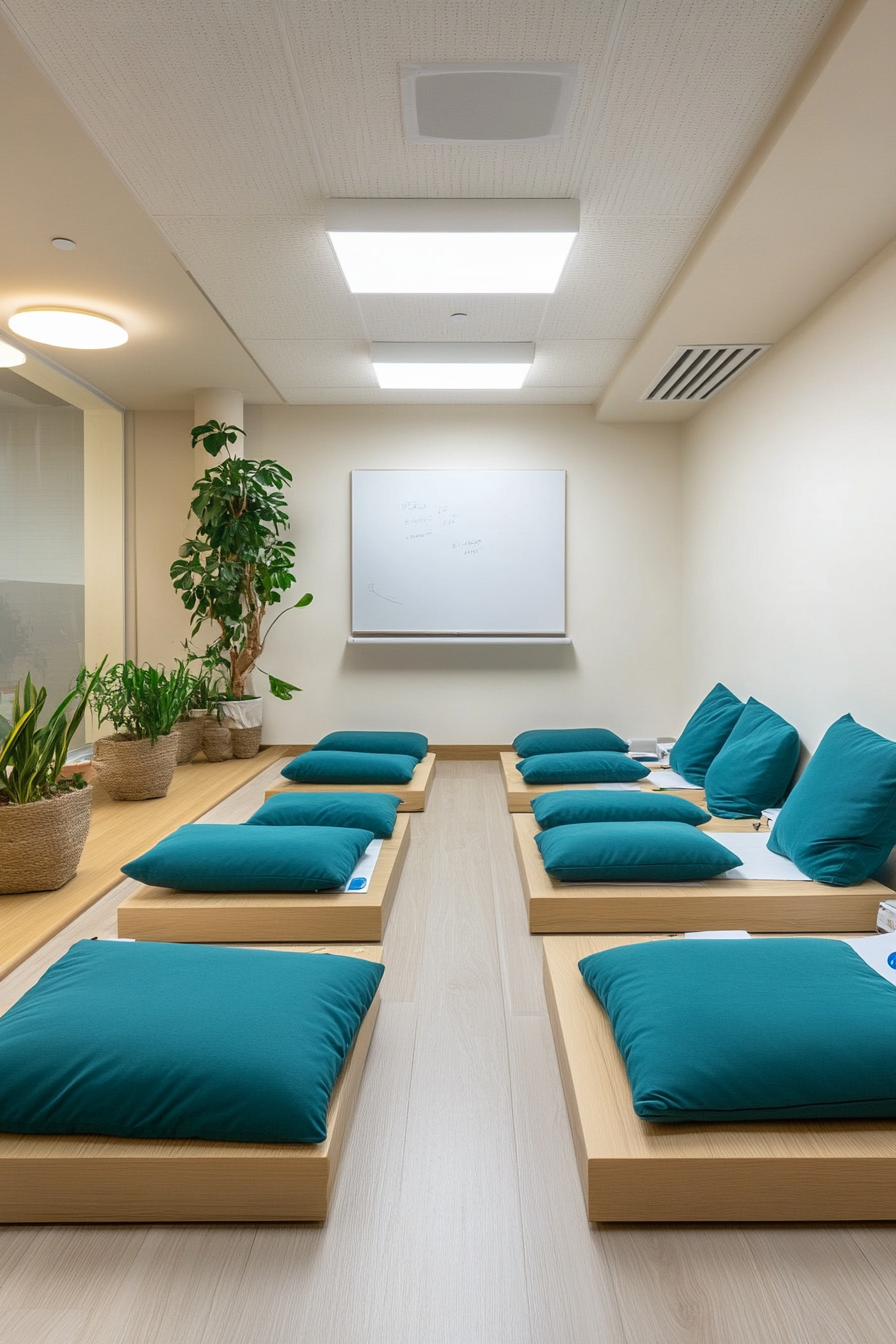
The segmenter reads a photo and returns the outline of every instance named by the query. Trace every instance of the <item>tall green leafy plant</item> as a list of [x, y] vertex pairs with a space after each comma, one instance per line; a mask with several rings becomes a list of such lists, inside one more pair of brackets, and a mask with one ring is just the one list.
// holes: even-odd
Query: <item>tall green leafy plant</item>
[[[293, 480], [290, 472], [273, 460], [254, 460], [231, 456], [230, 447], [244, 431], [237, 426], [210, 421], [191, 430], [194, 449], [200, 442], [211, 456], [226, 452], [195, 484], [190, 512], [197, 520], [196, 536], [185, 542], [169, 573], [192, 619], [191, 638], [196, 638], [207, 622], [218, 630], [203, 657], [226, 668], [232, 698], [243, 699], [247, 679], [263, 653], [268, 634], [285, 611], [310, 605], [313, 596], [308, 592], [264, 626], [268, 612], [294, 584], [295, 545], [280, 535], [289, 525], [283, 486]], [[272, 694], [286, 701], [300, 688], [259, 669], [268, 677]]]
[[129, 660], [94, 675], [90, 692], [90, 702], [98, 720], [112, 724], [117, 732], [134, 739], [147, 739], [154, 745], [160, 737], [170, 734], [189, 702], [194, 689], [195, 679], [184, 662], [180, 662], [172, 673], [148, 664], [138, 665]]
[[[28, 674], [22, 687], [17, 688], [14, 699], [12, 723], [0, 716], [0, 805], [25, 804], [50, 798], [59, 793], [85, 787], [84, 777], [76, 772], [71, 779], [62, 779], [61, 774], [73, 738], [83, 719], [90, 696], [102, 671], [102, 666], [90, 676], [81, 673], [75, 688], [63, 700], [41, 728], [39, 720], [45, 706], [47, 694], [46, 688], [35, 688]], [[66, 713], [73, 704], [72, 716], [67, 720]]]

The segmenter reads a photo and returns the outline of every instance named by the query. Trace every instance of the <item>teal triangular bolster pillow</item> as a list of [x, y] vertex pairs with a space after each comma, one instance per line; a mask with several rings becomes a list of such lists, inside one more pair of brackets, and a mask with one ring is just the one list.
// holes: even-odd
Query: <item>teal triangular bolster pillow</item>
[[740, 866], [743, 861], [710, 836], [686, 823], [660, 822], [583, 823], [559, 826], [537, 833], [535, 839], [547, 872], [560, 881], [579, 882], [683, 882], [704, 880]]
[[327, 1113], [331, 1091], [384, 972], [381, 964], [360, 958], [321, 954], [172, 944], [78, 941], [0, 1020], [0, 1131], [29, 1134], [95, 1134], [148, 1139], [200, 1139], [248, 1143], [322, 1143], [327, 1136]]
[[581, 728], [577, 729], [556, 729], [528, 730], [518, 735], [513, 742], [513, 749], [521, 757], [554, 753], [593, 751], [605, 752], [610, 751], [627, 753], [629, 744], [616, 734], [604, 728]]
[[784, 798], [799, 760], [800, 741], [797, 729], [756, 699], [750, 698], [725, 744], [708, 769], [705, 779], [706, 806], [713, 815], [729, 818], [759, 817], [763, 809], [778, 806]]
[[289, 781], [330, 784], [406, 784], [410, 781], [419, 762], [416, 757], [402, 754], [314, 749], [298, 756], [280, 771]]
[[316, 751], [326, 750], [360, 752], [379, 754], [395, 754], [412, 756], [418, 761], [423, 759], [428, 749], [428, 739], [421, 734], [413, 732], [359, 730], [333, 732], [323, 737], [312, 749]]
[[696, 709], [670, 752], [670, 766], [685, 779], [698, 786], [703, 786], [707, 770], [723, 746], [746, 706], [721, 683], [717, 683]]
[[397, 810], [402, 801], [397, 795], [359, 792], [342, 792], [336, 793], [287, 791], [269, 798], [247, 821], [244, 825], [346, 827], [370, 831], [375, 838], [390, 838], [394, 830]]
[[583, 977], [607, 1011], [628, 1073], [635, 1113], [652, 1122], [712, 1122], [896, 1117], [896, 989], [843, 942], [825, 938], [664, 940], [618, 947], [588, 956], [579, 963]]
[[617, 751], [583, 751], [544, 754], [525, 758], [515, 765], [527, 785], [616, 782], [635, 782], [647, 776], [649, 771], [644, 765]]
[[547, 793], [533, 800], [532, 811], [540, 827], [546, 829], [568, 824], [649, 821], [672, 821], [699, 827], [711, 820], [710, 815], [688, 800], [671, 794], [642, 792], [570, 790]]

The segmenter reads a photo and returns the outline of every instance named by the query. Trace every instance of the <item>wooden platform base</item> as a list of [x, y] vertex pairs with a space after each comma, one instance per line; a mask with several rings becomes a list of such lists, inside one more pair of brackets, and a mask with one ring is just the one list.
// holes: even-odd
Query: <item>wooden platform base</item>
[[434, 780], [436, 758], [434, 753], [429, 752], [415, 769], [411, 780], [407, 785], [384, 784], [324, 784], [294, 783], [285, 779], [265, 791], [265, 799], [278, 796], [285, 792], [337, 793], [352, 792], [386, 794], [401, 797], [402, 801], [398, 809], [399, 813], [424, 811]]
[[[594, 790], [594, 784], [553, 784], [528, 787], [516, 767], [522, 758], [512, 751], [499, 753], [499, 757], [509, 812], [531, 812], [531, 804], [534, 799], [545, 794], [567, 789], [582, 790]], [[702, 807], [706, 805], [703, 788], [689, 789], [659, 790], [654, 785], [641, 784], [641, 790], [651, 792], [664, 792], [687, 799]]]
[[692, 886], [662, 885], [565, 884], [551, 877], [546, 871], [534, 840], [539, 827], [532, 815], [513, 816], [514, 841], [532, 933], [643, 932], [680, 932], [707, 929], [746, 929], [751, 932], [874, 931], [879, 903], [890, 894], [890, 889], [870, 879], [857, 887], [834, 887], [810, 881], [713, 879]]
[[581, 978], [577, 961], [596, 951], [645, 939], [631, 937], [547, 938], [544, 944], [545, 989], [589, 1220], [596, 1222], [707, 1222], [856, 1221], [896, 1219], [896, 1121], [839, 1121], [658, 1125], [640, 1120], [633, 1111], [629, 1083], [607, 1016]]
[[222, 943], [246, 942], [381, 941], [410, 842], [410, 818], [398, 816], [392, 838], [384, 841], [367, 892], [306, 894], [274, 893], [199, 893], [144, 886], [118, 907], [118, 936], [147, 941]]
[[[159, 1141], [85, 1136], [36, 1136], [0, 1135], [0, 1223], [318, 1222], [326, 1218], [341, 1153], [346, 1141], [379, 1005], [378, 995], [363, 1021], [330, 1098], [327, 1141], [318, 1145], [243, 1144], [194, 1140]], [[308, 949], [382, 960], [382, 947]]]

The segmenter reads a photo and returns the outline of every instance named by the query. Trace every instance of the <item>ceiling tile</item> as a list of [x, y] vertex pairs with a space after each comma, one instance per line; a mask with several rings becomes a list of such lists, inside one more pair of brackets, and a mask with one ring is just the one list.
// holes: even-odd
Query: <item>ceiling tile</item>
[[282, 391], [283, 386], [296, 387], [377, 387], [376, 380], [370, 360], [370, 351], [367, 342], [322, 340], [311, 341], [293, 340], [248, 340], [246, 346], [265, 372]]
[[[494, 341], [535, 340], [547, 307], [547, 295], [476, 295], [366, 295], [357, 297], [370, 340], [455, 340]], [[458, 311], [469, 314], [465, 323], [451, 321], [451, 313]]]
[[281, 391], [290, 404], [368, 404], [383, 405], [414, 404], [487, 404], [506, 405], [535, 404], [591, 404], [596, 396], [591, 386], [550, 389], [534, 388], [515, 391], [386, 391], [376, 388], [366, 389], [349, 386], [340, 388], [284, 387]]
[[534, 366], [526, 381], [527, 389], [590, 385], [595, 398], [606, 385], [632, 345], [632, 341], [612, 340], [550, 340], [537, 343]]

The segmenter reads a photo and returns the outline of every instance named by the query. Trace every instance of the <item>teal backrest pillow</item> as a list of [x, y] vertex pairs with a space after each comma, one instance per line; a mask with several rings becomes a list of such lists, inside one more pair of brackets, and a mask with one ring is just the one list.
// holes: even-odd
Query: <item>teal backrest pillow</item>
[[786, 801], [769, 838], [769, 849], [792, 860], [803, 873], [817, 881], [839, 886], [860, 884], [880, 867], [896, 843], [896, 743], [860, 725], [847, 713], [829, 728]]
[[670, 764], [673, 770], [695, 785], [702, 786], [709, 766], [720, 751], [744, 709], [744, 704], [719, 682], [696, 709], [670, 752]]
[[713, 815], [730, 818], [759, 817], [763, 809], [780, 805], [790, 784], [799, 759], [800, 743], [796, 728], [766, 706], [751, 697], [721, 750], [711, 764], [705, 778], [706, 806]]
[[314, 749], [299, 755], [280, 771], [289, 781], [323, 784], [406, 784], [410, 781], [419, 762], [415, 756], [395, 753]]
[[316, 751], [325, 750], [363, 752], [378, 754], [395, 754], [411, 756], [420, 761], [428, 752], [428, 739], [421, 734], [413, 732], [359, 730], [333, 732], [323, 737], [312, 749]]
[[517, 763], [516, 768], [527, 785], [555, 784], [636, 782], [646, 777], [649, 771], [645, 766], [622, 753], [614, 751], [583, 751], [573, 752], [551, 753], [528, 757]]
[[628, 752], [628, 743], [610, 730], [602, 728], [580, 728], [576, 729], [554, 729], [528, 730], [518, 735], [513, 742], [513, 748], [520, 757], [556, 753], [591, 751], [611, 751], [624, 753]]
[[688, 800], [668, 793], [612, 790], [562, 790], [544, 794], [532, 801], [532, 811], [540, 827], [546, 830], [557, 826], [589, 822], [670, 821], [699, 826], [711, 821], [710, 815]]
[[394, 830], [397, 810], [402, 801], [397, 795], [359, 792], [342, 792], [336, 793], [287, 791], [270, 798], [248, 819], [245, 825], [346, 827], [370, 831], [375, 838], [385, 839], [391, 837]]

